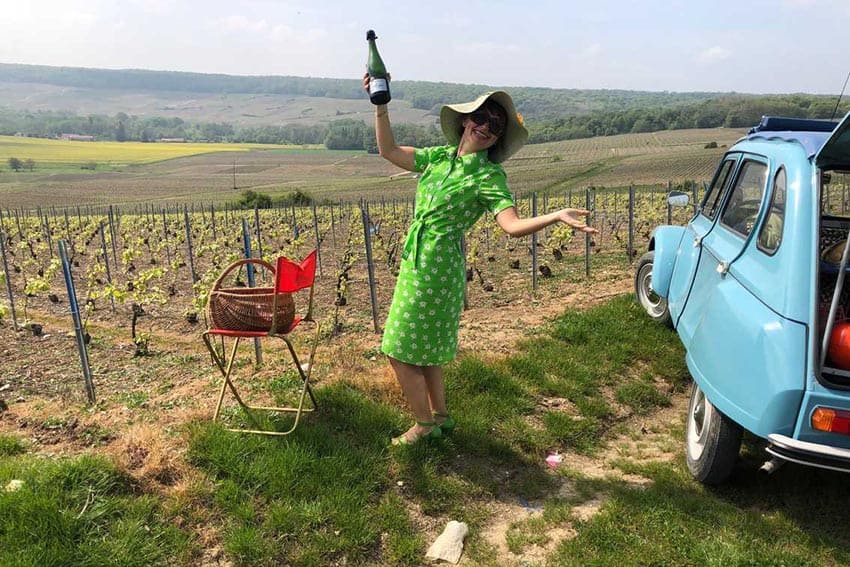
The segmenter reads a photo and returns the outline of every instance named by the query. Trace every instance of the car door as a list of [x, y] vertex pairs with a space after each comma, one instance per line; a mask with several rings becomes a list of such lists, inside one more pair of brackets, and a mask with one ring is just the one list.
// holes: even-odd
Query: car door
[[693, 220], [687, 225], [678, 249], [667, 298], [669, 308], [674, 325], [678, 327], [678, 322], [689, 296], [702, 249], [702, 242], [706, 235], [712, 230], [723, 199], [740, 159], [741, 153], [731, 153], [726, 155], [717, 170], [700, 208]]
[[699, 248], [701, 248], [690, 292], [677, 323], [677, 330], [686, 348], [691, 349], [695, 329], [700, 325], [717, 286], [724, 282], [730, 266], [740, 254], [748, 240], [758, 217], [766, 186], [768, 171], [767, 161], [763, 158], [748, 155], [739, 157], [739, 164], [722, 201], [720, 216], [713, 228], [702, 237]]

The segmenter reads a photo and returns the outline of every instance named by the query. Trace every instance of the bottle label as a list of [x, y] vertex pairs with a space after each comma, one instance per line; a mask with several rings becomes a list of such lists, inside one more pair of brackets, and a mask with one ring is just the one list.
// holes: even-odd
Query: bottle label
[[369, 84], [369, 91], [370, 95], [379, 92], [383, 92], [388, 90], [388, 83], [386, 79], [382, 78], [371, 78]]

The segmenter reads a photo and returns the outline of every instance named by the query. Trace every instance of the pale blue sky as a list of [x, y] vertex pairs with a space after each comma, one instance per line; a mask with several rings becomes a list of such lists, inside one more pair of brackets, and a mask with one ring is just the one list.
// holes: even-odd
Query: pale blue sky
[[850, 0], [597, 1], [410, 1], [238, 0], [0, 0], [0, 62], [114, 68], [135, 68], [254, 75], [282, 75], [360, 78], [366, 55], [365, 30], [376, 29], [380, 50], [394, 79], [455, 82], [507, 86], [668, 91], [705, 91], [838, 93], [850, 68]]

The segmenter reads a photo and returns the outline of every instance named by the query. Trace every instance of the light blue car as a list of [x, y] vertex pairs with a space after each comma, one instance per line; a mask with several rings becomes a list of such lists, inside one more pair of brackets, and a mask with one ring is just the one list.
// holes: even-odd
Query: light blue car
[[[845, 282], [850, 254], [850, 113], [840, 122], [767, 117], [726, 152], [696, 213], [686, 226], [659, 226], [652, 234], [647, 251], [636, 266], [635, 287], [638, 300], [652, 318], [674, 327], [686, 349], [686, 361], [694, 381], [687, 418], [687, 463], [694, 477], [706, 484], [718, 484], [729, 478], [738, 457], [743, 429], [767, 440], [770, 457], [764, 468], [769, 471], [786, 461], [850, 472], [850, 321], [850, 282]], [[685, 194], [671, 194], [671, 204], [688, 200]]]

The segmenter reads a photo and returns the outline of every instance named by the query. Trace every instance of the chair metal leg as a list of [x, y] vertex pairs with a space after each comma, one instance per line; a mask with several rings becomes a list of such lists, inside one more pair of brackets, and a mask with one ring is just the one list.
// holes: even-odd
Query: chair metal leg
[[205, 343], [216, 365], [223, 376], [224, 380], [221, 387], [213, 419], [213, 421], [217, 421], [219, 417], [222, 404], [226, 389], [229, 387], [237, 401], [240, 405], [246, 408], [248, 407], [241, 398], [230, 378], [234, 361], [240, 341], [240, 337], [235, 337], [232, 349], [229, 357], [223, 358], [217, 351], [209, 337], [209, 333], [205, 332], [202, 336]]
[[[294, 431], [300, 420], [302, 413], [314, 411], [318, 406], [309, 383], [310, 376], [320, 335], [320, 324], [316, 323], [316, 331], [310, 354], [309, 365], [306, 371], [302, 368], [294, 348], [287, 336], [281, 335], [289, 350], [296, 368], [302, 380], [302, 386], [297, 407], [289, 407], [251, 406], [244, 402], [238, 392], [231, 378], [232, 369], [239, 343], [239, 337], [234, 337], [234, 343], [229, 356], [225, 358], [220, 355], [213, 344], [209, 332], [202, 333], [202, 337], [209, 351], [214, 362], [224, 378], [219, 394], [215, 411], [212, 421], [219, 421], [223, 401], [226, 390], [230, 390], [236, 400], [244, 410], [250, 421], [254, 423], [257, 429], [234, 428], [226, 428], [230, 431], [276, 436], [288, 435]], [[252, 414], [252, 410], [267, 411], [282, 413], [295, 413], [294, 422], [286, 432], [262, 430]], [[312, 408], [305, 408], [305, 399], [308, 394], [312, 404]]]

